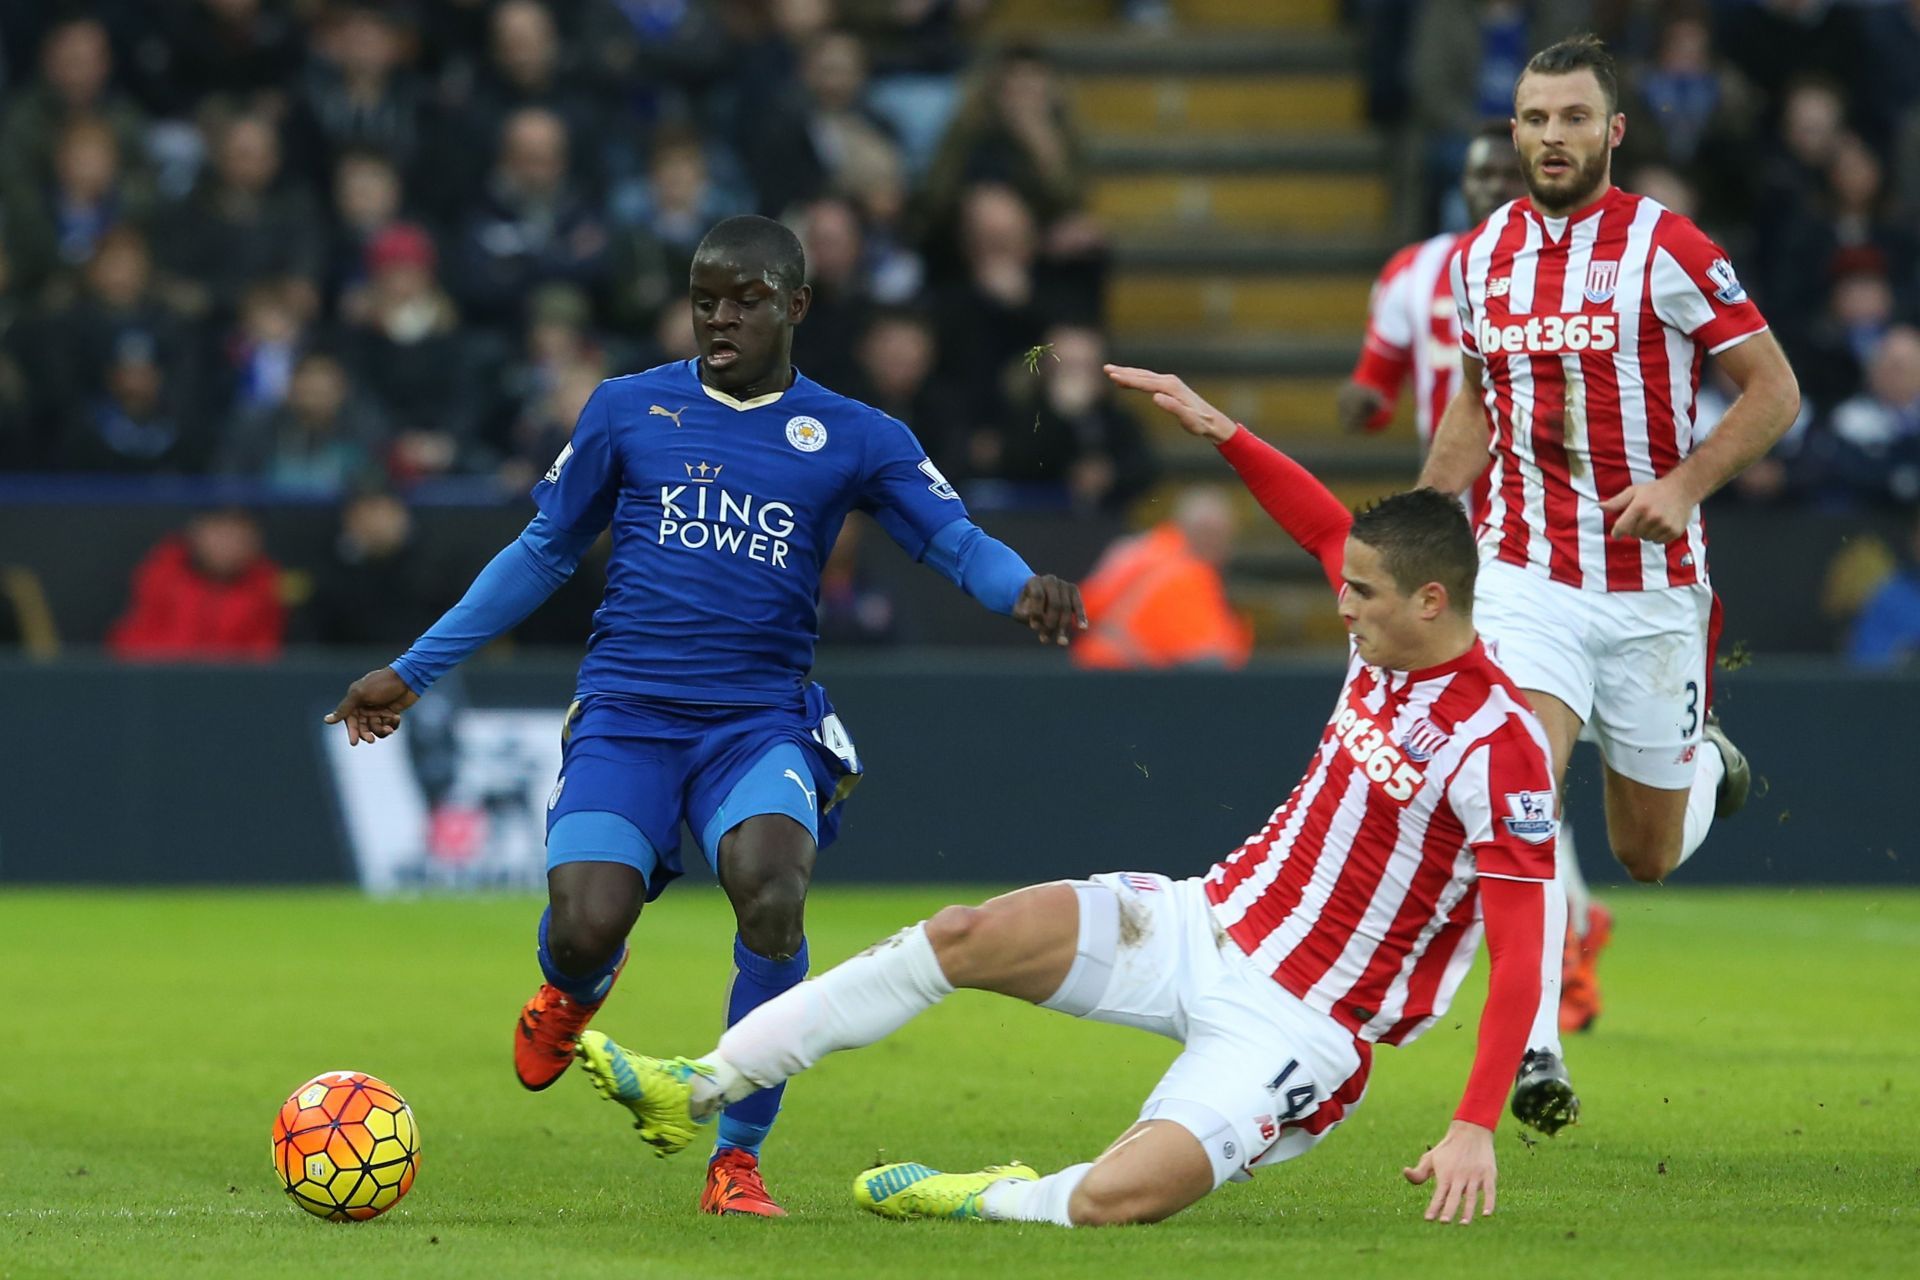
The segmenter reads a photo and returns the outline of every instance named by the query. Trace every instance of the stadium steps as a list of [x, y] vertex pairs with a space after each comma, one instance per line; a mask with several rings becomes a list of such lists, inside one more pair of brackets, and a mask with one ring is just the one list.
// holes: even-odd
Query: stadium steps
[[[1113, 0], [1030, 0], [1002, 5], [994, 26], [1000, 35], [1040, 43], [1061, 71], [1094, 168], [1092, 208], [1111, 230], [1115, 259], [1107, 316], [1115, 360], [1178, 372], [1218, 405], [1299, 457], [1345, 501], [1357, 505], [1403, 486], [1418, 469], [1409, 405], [1389, 431], [1357, 439], [1340, 434], [1333, 420], [1333, 402], [1360, 346], [1369, 284], [1390, 252], [1386, 148], [1366, 124], [1356, 51], [1338, 24], [1339, 0], [1174, 0], [1171, 29], [1145, 32], [1116, 25]], [[1235, 598], [1251, 611], [1262, 642], [1284, 645], [1337, 644], [1343, 632], [1318, 567], [1235, 485], [1244, 534], [1230, 572]], [[1161, 515], [1184, 482], [1224, 478], [1214, 452], [1156, 413], [1149, 420], [1169, 475], [1135, 513], [1144, 521]]]

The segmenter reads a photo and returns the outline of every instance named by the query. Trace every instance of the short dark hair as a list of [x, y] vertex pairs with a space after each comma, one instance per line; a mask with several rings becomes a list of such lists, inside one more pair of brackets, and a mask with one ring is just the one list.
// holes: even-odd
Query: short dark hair
[[800, 241], [791, 229], [778, 221], [758, 215], [741, 215], [724, 219], [709, 230], [696, 249], [694, 257], [716, 256], [733, 259], [739, 262], [765, 264], [778, 288], [790, 294], [804, 284], [806, 277], [805, 255]]
[[1463, 615], [1471, 617], [1478, 558], [1474, 537], [1459, 500], [1428, 487], [1398, 493], [1382, 500], [1355, 516], [1349, 535], [1377, 551], [1400, 593], [1410, 594], [1431, 581], [1446, 587], [1452, 607]]
[[[1550, 75], [1565, 75], [1584, 69], [1592, 72], [1605, 97], [1608, 117], [1618, 112], [1619, 94], [1615, 61], [1602, 40], [1592, 33], [1583, 33], [1565, 38], [1536, 53], [1524, 68], [1520, 80], [1529, 74]], [[1519, 81], [1515, 83], [1516, 104]]]

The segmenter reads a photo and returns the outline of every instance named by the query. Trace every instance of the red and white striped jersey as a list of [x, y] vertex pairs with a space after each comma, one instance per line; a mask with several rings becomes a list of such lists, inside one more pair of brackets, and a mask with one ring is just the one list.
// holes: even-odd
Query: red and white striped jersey
[[[1407, 673], [1372, 667], [1353, 656], [1341, 696], [1306, 775], [1258, 833], [1210, 872], [1205, 883], [1216, 921], [1263, 972], [1364, 1040], [1398, 1044], [1413, 1040], [1443, 1012], [1474, 958], [1481, 934], [1479, 877], [1553, 881], [1557, 808], [1547, 739], [1518, 690], [1477, 641], [1467, 653], [1441, 666]], [[1558, 975], [1558, 938], [1540, 963]]]
[[1394, 371], [1392, 385], [1376, 386], [1389, 400], [1398, 399], [1398, 372], [1410, 366], [1416, 399], [1416, 426], [1423, 451], [1430, 446], [1437, 423], [1458, 387], [1461, 368], [1459, 313], [1454, 303], [1448, 265], [1461, 236], [1451, 231], [1405, 247], [1390, 259], [1373, 285], [1363, 360], [1355, 378], [1376, 385], [1364, 375], [1369, 368]]
[[1766, 323], [1743, 289], [1725, 252], [1687, 219], [1649, 199], [1611, 188], [1599, 200], [1565, 218], [1546, 218], [1523, 199], [1504, 206], [1466, 236], [1450, 273], [1465, 351], [1483, 361], [1483, 394], [1494, 429], [1490, 497], [1477, 531], [1484, 553], [1576, 587], [1599, 591], [1635, 591], [1706, 582], [1706, 538], [1696, 507], [1685, 536], [1668, 545], [1609, 536], [1615, 517], [1600, 505], [1629, 486], [1666, 476], [1687, 456], [1693, 445], [1694, 405], [1702, 359], [1766, 330]]

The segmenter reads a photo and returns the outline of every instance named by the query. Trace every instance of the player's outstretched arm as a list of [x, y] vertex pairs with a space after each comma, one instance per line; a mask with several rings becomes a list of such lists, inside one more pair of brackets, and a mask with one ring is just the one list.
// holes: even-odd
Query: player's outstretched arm
[[[921, 559], [988, 608], [1027, 623], [1040, 642], [1068, 645], [1073, 630], [1084, 630], [1088, 624], [1078, 586], [1055, 576], [1035, 574], [1019, 554], [964, 517], [941, 527], [926, 544]], [[901, 541], [891, 512], [877, 512], [884, 529]]]
[[1225, 415], [1175, 376], [1132, 367], [1106, 365], [1106, 372], [1117, 385], [1150, 393], [1156, 405], [1173, 415], [1185, 430], [1216, 445], [1262, 507], [1303, 549], [1318, 560], [1336, 594], [1343, 586], [1344, 543], [1353, 519], [1350, 512], [1308, 470]]
[[1480, 399], [1481, 378], [1480, 361], [1462, 353], [1463, 372], [1461, 384], [1437, 424], [1433, 441], [1418, 482], [1420, 487], [1431, 487], [1455, 497], [1468, 491], [1490, 464], [1490, 432], [1485, 410]]
[[395, 662], [355, 680], [336, 709], [325, 717], [325, 724], [345, 724], [351, 745], [387, 737], [398, 728], [402, 715], [434, 682], [461, 661], [526, 618], [570, 576], [599, 532], [562, 529], [542, 513], [483, 569], [465, 595]]
[[1436, 1184], [1424, 1215], [1429, 1221], [1470, 1223], [1479, 1202], [1481, 1217], [1496, 1209], [1497, 1170], [1492, 1137], [1508, 1090], [1521, 1061], [1529, 1031], [1542, 999], [1558, 995], [1545, 976], [1558, 971], [1557, 945], [1547, 941], [1565, 936], [1565, 902], [1551, 881], [1482, 874], [1480, 885], [1490, 958], [1489, 991], [1480, 1022], [1475, 1059], [1463, 1098], [1444, 1138], [1402, 1175], [1413, 1185]]

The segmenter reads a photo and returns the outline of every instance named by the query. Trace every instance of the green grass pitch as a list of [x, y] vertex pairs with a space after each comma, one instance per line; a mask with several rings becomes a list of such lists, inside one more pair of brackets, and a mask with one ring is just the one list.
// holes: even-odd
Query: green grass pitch
[[[1499, 1214], [1467, 1228], [1428, 1225], [1397, 1172], [1443, 1131], [1470, 1056], [1482, 974], [1468, 978], [1461, 1004], [1417, 1047], [1381, 1053], [1367, 1103], [1317, 1151], [1159, 1226], [1098, 1233], [979, 1223], [892, 1223], [866, 1217], [849, 1200], [850, 1177], [880, 1153], [963, 1169], [1017, 1155], [1045, 1169], [1090, 1157], [1125, 1126], [1176, 1046], [1140, 1033], [1076, 1022], [995, 998], [964, 993], [879, 1047], [837, 1056], [794, 1084], [765, 1159], [770, 1182], [794, 1215], [781, 1223], [698, 1216], [699, 1154], [658, 1161], [577, 1075], [536, 1096], [518, 1089], [507, 1060], [512, 1016], [534, 985], [532, 900], [372, 902], [346, 892], [193, 894], [10, 892], [0, 896], [5, 1065], [0, 1071], [0, 1277], [588, 1277], [1089, 1276], [1580, 1276], [1913, 1274], [1920, 1229], [1920, 895], [1912, 892], [1724, 892], [1620, 888], [1603, 1024], [1570, 1048], [1586, 1120], [1561, 1138], [1531, 1146], [1503, 1126]], [[292, 1086], [330, 1067], [381, 1074], [413, 1103], [423, 1132], [423, 1170], [410, 1196], [386, 1218], [364, 1225], [327, 1225], [290, 1206], [267, 1163], [270, 1120]], [[719, 893], [690, 887], [670, 894], [641, 921], [634, 960], [598, 1025], [654, 1051], [703, 1052], [716, 1038], [731, 928]], [[956, 895], [822, 888], [809, 913], [815, 963], [833, 963]]]

